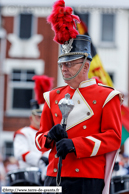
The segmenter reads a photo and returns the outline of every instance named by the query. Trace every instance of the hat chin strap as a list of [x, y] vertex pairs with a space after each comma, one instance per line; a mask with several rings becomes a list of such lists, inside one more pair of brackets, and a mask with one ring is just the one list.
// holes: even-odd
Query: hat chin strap
[[68, 81], [75, 78], [80, 72], [85, 64], [86, 60], [87, 60], [87, 56], [86, 56], [80, 68], [74, 76], [67, 78], [64, 77], [62, 73], [62, 75], [64, 80]]

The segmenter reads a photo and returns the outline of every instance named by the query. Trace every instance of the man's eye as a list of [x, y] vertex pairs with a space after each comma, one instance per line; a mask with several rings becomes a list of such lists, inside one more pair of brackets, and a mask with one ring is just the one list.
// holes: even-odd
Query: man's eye
[[70, 66], [71, 64], [70, 63], [66, 63], [66, 66]]

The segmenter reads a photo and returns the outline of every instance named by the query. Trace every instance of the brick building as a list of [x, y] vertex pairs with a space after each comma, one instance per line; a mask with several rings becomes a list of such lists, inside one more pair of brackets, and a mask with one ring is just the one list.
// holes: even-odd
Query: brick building
[[57, 85], [57, 70], [58, 46], [53, 40], [54, 34], [51, 28], [50, 24], [47, 23], [46, 19], [47, 15], [51, 8], [47, 10], [45, 8], [40, 10], [40, 7], [36, 8], [36, 7], [31, 10], [26, 7], [23, 8], [19, 6], [14, 7], [2, 6], [1, 28], [5, 30], [5, 36], [1, 38], [1, 57], [0, 70], [1, 80], [0, 84], [1, 92], [0, 104], [1, 112], [1, 147], [2, 151], [5, 156], [12, 155], [13, 153], [13, 133], [20, 128], [29, 125], [30, 105], [29, 100], [35, 97], [34, 90], [34, 83], [31, 78], [35, 75], [46, 75], [50, 77], [54, 77], [54, 87], [58, 86]]

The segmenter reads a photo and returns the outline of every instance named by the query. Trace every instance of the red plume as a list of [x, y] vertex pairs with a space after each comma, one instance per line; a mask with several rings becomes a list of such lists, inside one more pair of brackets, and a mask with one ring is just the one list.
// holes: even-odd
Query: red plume
[[76, 26], [75, 21], [76, 19], [79, 23], [80, 21], [80, 20], [78, 16], [74, 15], [72, 15], [72, 11], [73, 11], [71, 7], [65, 7], [65, 3], [64, 0], [58, 0], [53, 6], [52, 12], [50, 16], [47, 19], [48, 22], [51, 23], [52, 29], [54, 30], [55, 34], [54, 41], [55, 41], [61, 44], [65, 44], [64, 43], [72, 38], [77, 38], [75, 37], [79, 34], [77, 30], [76, 31]]
[[35, 82], [35, 88], [34, 86], [35, 93], [36, 97], [35, 95], [37, 102], [38, 100], [38, 104], [43, 104], [45, 101], [43, 97], [43, 93], [51, 90], [53, 86], [53, 80], [55, 79], [44, 75], [36, 75], [32, 77], [32, 80], [36, 81]]

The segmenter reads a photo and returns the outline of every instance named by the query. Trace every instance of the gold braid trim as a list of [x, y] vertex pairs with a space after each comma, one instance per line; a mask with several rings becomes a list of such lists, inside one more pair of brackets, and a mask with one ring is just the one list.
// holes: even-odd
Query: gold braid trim
[[60, 55], [59, 58], [64, 56], [73, 55], [83, 55], [87, 57], [88, 57], [88, 53], [78, 52], [70, 52], [72, 53], [68, 53]]

